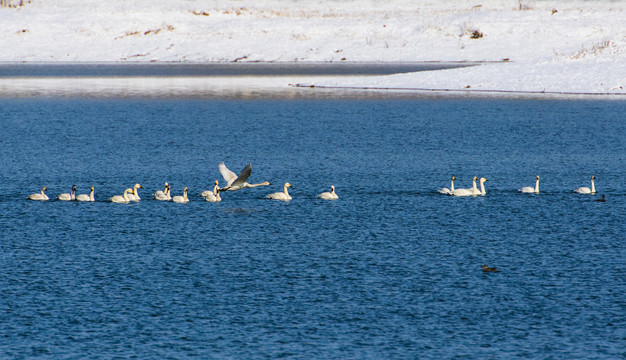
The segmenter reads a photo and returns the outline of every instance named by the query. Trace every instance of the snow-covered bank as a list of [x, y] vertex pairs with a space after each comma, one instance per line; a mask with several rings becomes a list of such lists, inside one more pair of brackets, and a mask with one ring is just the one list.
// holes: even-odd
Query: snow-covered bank
[[241, 61], [324, 61], [341, 62], [364, 61], [499, 61], [505, 59], [510, 61], [468, 68], [373, 77], [312, 80], [315, 85], [398, 88], [483, 89], [517, 91], [550, 91], [612, 93], [626, 94], [626, 2], [605, 0], [575, 1], [461, 0], [450, 2], [431, 0], [418, 1], [400, 0], [320, 0], [315, 2], [300, 0], [247, 0], [183, 1], [149, 0], [103, 2], [94, 0], [29, 0], [22, 7], [0, 9], [3, 35], [0, 39], [0, 61], [172, 61], [176, 62]]

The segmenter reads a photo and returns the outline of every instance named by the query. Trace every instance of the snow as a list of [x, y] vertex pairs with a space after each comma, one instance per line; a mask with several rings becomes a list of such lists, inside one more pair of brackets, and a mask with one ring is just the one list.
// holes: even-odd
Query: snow
[[[452, 1], [430, 0], [415, 1], [409, 0], [221, 0], [207, 1], [137, 0], [133, 1], [69, 0], [25, 0], [23, 6], [0, 7], [0, 23], [4, 35], [0, 38], [0, 62], [117, 62], [121, 61], [170, 62], [227, 62], [258, 61], [277, 62], [310, 61], [320, 62], [481, 61], [481, 66], [384, 76], [341, 77], [306, 79], [306, 85], [347, 87], [445, 89], [465, 91], [479, 90], [535, 92], [607, 93], [626, 95], [626, 1], [583, 0], [458, 0]], [[272, 86], [286, 86], [298, 79], [271, 80]], [[16, 6], [20, 0], [10, 0]]]

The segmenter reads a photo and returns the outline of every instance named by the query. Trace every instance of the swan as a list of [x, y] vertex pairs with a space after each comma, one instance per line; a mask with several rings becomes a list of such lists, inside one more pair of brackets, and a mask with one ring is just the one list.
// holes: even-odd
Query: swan
[[172, 199], [173, 202], [178, 203], [185, 203], [189, 202], [188, 196], [187, 195], [188, 189], [186, 186], [184, 189], [183, 196], [174, 196]]
[[163, 191], [159, 190], [154, 193], [153, 198], [156, 200], [171, 200], [171, 196], [169, 194], [169, 185], [166, 181], [165, 183], [165, 186]]
[[110, 198], [109, 201], [115, 203], [128, 203], [131, 201], [129, 197], [130, 193], [134, 190], [129, 188], [124, 191], [123, 195], [117, 195]]
[[483, 176], [480, 180], [480, 195], [484, 196], [486, 193], [485, 189], [484, 184], [485, 181], [489, 181], [485, 178]]
[[94, 194], [94, 188], [93, 186], [89, 189], [91, 190], [90, 194], [81, 194], [76, 196], [76, 201], [88, 201], [93, 202], [95, 201]]
[[216, 179], [215, 184], [213, 191], [205, 191], [201, 194], [207, 202], [219, 202], [222, 200], [220, 195], [219, 194], [220, 189], [218, 183]]
[[28, 200], [35, 200], [44, 201], [49, 200], [49, 198], [45, 193], [46, 190], [47, 192], [47, 187], [45, 186], [43, 186], [41, 190], [41, 192], [32, 194], [27, 197]]
[[227, 186], [219, 190], [222, 191], [234, 191], [239, 190], [245, 188], [252, 188], [254, 187], [271, 185], [271, 183], [267, 181], [261, 183], [253, 184], [249, 184], [246, 180], [251, 174], [251, 164], [249, 164], [242, 170], [238, 176], [233, 172], [227, 168], [222, 161], [218, 166], [220, 172], [224, 178], [227, 182]]
[[66, 201], [72, 201], [76, 199], [75, 193], [76, 191], [76, 185], [73, 185], [71, 189], [71, 193], [63, 193], [57, 196], [57, 200]]
[[331, 191], [329, 192], [324, 192], [318, 195], [318, 198], [326, 200], [334, 200], [338, 199], [338, 197], [335, 192], [335, 186], [333, 185], [331, 185]]
[[455, 196], [475, 196], [481, 194], [476, 185], [477, 177], [473, 177], [473, 184], [472, 188], [455, 189], [454, 191], [450, 191], [448, 195]]
[[451, 185], [450, 189], [444, 187], [437, 191], [442, 194], [449, 194], [450, 192], [455, 190], [454, 187], [454, 180], [456, 180], [455, 176], [452, 176], [451, 179]]
[[132, 194], [128, 194], [130, 195], [128, 197], [130, 201], [137, 201], [141, 200], [141, 199], [138, 194], [138, 188], [142, 188], [142, 187], [139, 183], [135, 184], [132, 190]]
[[587, 187], [580, 187], [574, 190], [574, 192], [582, 194], [594, 194], [596, 193], [594, 181], [595, 180], [595, 176], [592, 176], [591, 179], [591, 188]]
[[278, 192], [267, 195], [266, 197], [270, 199], [287, 201], [292, 199], [288, 192], [288, 187], [292, 187], [290, 183], [286, 182], [284, 186], [284, 191], [282, 192]]
[[535, 188], [529, 186], [523, 187], [518, 190], [519, 192], [526, 193], [539, 193], [539, 182], [540, 178], [537, 174], [536, 179]]
[[205, 197], [216, 194], [215, 193], [216, 188], [217, 189], [219, 190], [219, 184], [218, 180], [215, 180], [214, 185], [214, 186], [213, 190], [209, 190], [203, 191], [200, 195], [200, 196]]

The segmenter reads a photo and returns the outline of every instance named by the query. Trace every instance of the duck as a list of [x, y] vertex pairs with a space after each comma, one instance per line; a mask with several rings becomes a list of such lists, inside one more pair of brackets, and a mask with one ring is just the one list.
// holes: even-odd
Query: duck
[[[219, 202], [222, 200], [220, 194], [219, 195], [220, 189], [218, 185], [218, 183], [216, 180], [216, 184], [213, 190], [213, 192], [207, 192], [209, 193], [204, 196], [205, 201], [212, 202]], [[205, 193], [204, 191], [203, 194]]]
[[595, 199], [596, 202], [606, 202], [605, 197], [605, 195], [603, 194], [601, 199]]
[[155, 200], [159, 200], [164, 201], [171, 200], [171, 196], [169, 194], [170, 190], [170, 186], [166, 181], [165, 183], [164, 190], [159, 190], [154, 193], [153, 197]]
[[188, 203], [189, 201], [187, 194], [188, 192], [188, 188], [186, 187], [185, 186], [184, 191], [182, 196], [174, 196], [172, 199], [173, 202], [178, 203]]
[[335, 192], [335, 186], [333, 185], [331, 185], [331, 191], [329, 192], [324, 192], [318, 195], [318, 198], [326, 200], [335, 200], [339, 198]]
[[141, 199], [138, 194], [138, 189], [143, 187], [141, 185], [137, 183], [138, 184], [135, 184], [132, 190], [132, 194], [129, 194], [129, 199], [130, 201], [134, 201], [136, 202], [141, 200]]
[[442, 188], [438, 190], [439, 193], [444, 194], [449, 194], [450, 192], [455, 190], [454, 187], [454, 181], [456, 180], [455, 176], [452, 176], [451, 179], [451, 185], [449, 189], [445, 187]]
[[49, 200], [49, 197], [44, 192], [48, 190], [46, 186], [43, 186], [40, 192], [32, 194], [27, 197], [28, 200], [32, 200], [45, 201]]
[[246, 181], [251, 174], [251, 164], [249, 164], [242, 170], [238, 176], [233, 172], [227, 168], [224, 162], [221, 162], [218, 166], [219, 170], [223, 177], [227, 182], [227, 186], [220, 188], [220, 191], [236, 191], [245, 188], [252, 188], [262, 186], [267, 186], [272, 184], [267, 181], [260, 183], [250, 184]]
[[94, 194], [94, 188], [92, 185], [90, 188], [90, 194], [80, 194], [76, 196], [76, 201], [82, 201], [93, 202], [95, 201]]
[[536, 181], [535, 186], [534, 188], [530, 186], [523, 187], [517, 190], [520, 192], [525, 193], [539, 193], [539, 182], [540, 178], [538, 174], [536, 177]]
[[219, 184], [218, 180], [215, 180], [213, 190], [208, 190], [204, 191], [199, 195], [205, 198], [208, 196], [214, 195], [216, 189], [219, 190]]
[[486, 194], [485, 188], [483, 183], [489, 180], [483, 177], [480, 180], [480, 195], [485, 196]]
[[594, 181], [595, 180], [595, 176], [592, 176], [591, 179], [591, 188], [587, 187], [580, 187], [574, 190], [574, 192], [581, 194], [594, 194], [596, 193]]
[[454, 191], [450, 191], [448, 195], [455, 196], [476, 196], [480, 194], [481, 194], [476, 185], [476, 181], [479, 179], [475, 176], [472, 180], [473, 184], [472, 188], [455, 189]]
[[278, 192], [270, 194], [266, 196], [269, 199], [277, 200], [288, 201], [292, 199], [288, 192], [288, 188], [293, 186], [288, 182], [284, 183], [284, 188], [283, 192]]
[[496, 267], [491, 267], [491, 268], [486, 265], [483, 265], [482, 268], [484, 272], [496, 272], [498, 271]]
[[132, 193], [133, 189], [129, 188], [124, 191], [123, 195], [117, 195], [110, 198], [109, 199], [110, 202], [115, 203], [128, 203], [131, 201], [129, 197], [130, 194]]
[[57, 196], [57, 200], [66, 201], [74, 201], [76, 198], [75, 193], [77, 189], [76, 186], [77, 185], [73, 185], [71, 189], [71, 193], [63, 193]]

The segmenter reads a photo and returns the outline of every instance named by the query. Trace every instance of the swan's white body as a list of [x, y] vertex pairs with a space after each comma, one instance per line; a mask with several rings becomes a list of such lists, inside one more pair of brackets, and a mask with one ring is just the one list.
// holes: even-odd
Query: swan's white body
[[129, 198], [130, 193], [134, 190], [129, 188], [124, 191], [123, 195], [117, 195], [110, 198], [109, 201], [115, 203], [129, 203], [131, 200]]
[[338, 199], [338, 197], [335, 192], [335, 188], [334, 185], [331, 185], [331, 191], [329, 192], [324, 192], [318, 195], [318, 198], [326, 200], [334, 200]]
[[221, 197], [219, 194], [220, 189], [218, 183], [216, 179], [215, 184], [215, 185], [212, 191], [208, 191], [208, 190], [201, 193], [201, 195], [206, 201], [211, 202], [219, 202], [221, 201]]
[[485, 189], [484, 184], [485, 181], [489, 181], [484, 177], [480, 179], [480, 195], [484, 196], [486, 193]]
[[288, 192], [288, 187], [292, 187], [290, 183], [286, 182], [288, 183], [285, 183], [283, 192], [278, 192], [267, 195], [266, 197], [270, 199], [287, 201], [292, 199]]
[[76, 201], [82, 201], [93, 202], [95, 201], [94, 192], [94, 188], [93, 186], [89, 189], [91, 189], [90, 194], [80, 194], [76, 196]]
[[592, 176], [591, 179], [591, 188], [587, 187], [580, 187], [574, 190], [576, 193], [585, 194], [594, 194], [596, 193], [594, 181], [595, 180], [595, 176]]
[[455, 190], [454, 185], [454, 180], [456, 180], [455, 176], [452, 176], [451, 179], [451, 186], [449, 189], [445, 187], [444, 187], [437, 191], [442, 194], [451, 194], [449, 193]]
[[185, 203], [189, 202], [188, 195], [187, 197], [188, 189], [186, 186], [184, 189], [183, 196], [174, 196], [172, 199], [173, 202], [178, 203]]
[[45, 193], [46, 190], [47, 192], [47, 187], [45, 186], [43, 186], [41, 192], [32, 194], [27, 197], [28, 200], [33, 200], [44, 201], [49, 200], [49, 198]]
[[128, 197], [130, 201], [140, 201], [141, 199], [138, 194], [138, 189], [143, 187], [141, 185], [137, 183], [138, 184], [135, 184], [132, 190], [132, 192]]
[[57, 196], [57, 200], [66, 201], [74, 201], [76, 198], [75, 194], [76, 190], [76, 186], [74, 185], [73, 184], [71, 191], [71, 193], [63, 193]]
[[159, 200], [164, 201], [171, 200], [170, 192], [170, 188], [169, 184], [165, 181], [165, 186], [163, 191], [159, 190], [155, 192], [153, 196], [155, 200]]
[[454, 196], [476, 196], [480, 194], [481, 194], [476, 185], [477, 177], [474, 177], [472, 181], [473, 181], [473, 185], [472, 188], [455, 189], [454, 191], [450, 191], [449, 195]]
[[241, 172], [238, 176], [233, 172], [227, 168], [222, 161], [218, 166], [219, 170], [223, 177], [227, 182], [227, 186], [219, 190], [222, 191], [234, 191], [239, 190], [245, 188], [254, 188], [254, 187], [271, 185], [271, 183], [266, 181], [261, 183], [253, 184], [248, 184], [247, 179], [251, 174], [251, 164], [248, 164]]
[[535, 187], [534, 188], [530, 186], [523, 187], [518, 190], [519, 192], [526, 193], [539, 193], [539, 180], [540, 178], [537, 174], [536, 179]]

